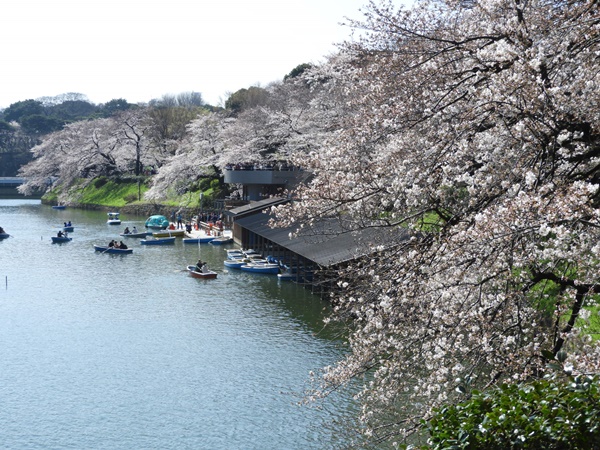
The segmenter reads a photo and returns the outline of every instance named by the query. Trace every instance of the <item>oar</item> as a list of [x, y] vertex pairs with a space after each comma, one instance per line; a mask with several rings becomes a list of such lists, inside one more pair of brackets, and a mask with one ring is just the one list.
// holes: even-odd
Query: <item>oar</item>
[[108, 247], [103, 251], [100, 253], [103, 254], [108, 251], [112, 248], [114, 247]]

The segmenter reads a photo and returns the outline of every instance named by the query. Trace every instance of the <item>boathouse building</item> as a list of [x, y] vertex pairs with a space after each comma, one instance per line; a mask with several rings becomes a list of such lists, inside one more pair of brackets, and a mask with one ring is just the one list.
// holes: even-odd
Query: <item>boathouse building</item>
[[297, 231], [295, 227], [273, 228], [268, 223], [273, 216], [269, 212], [272, 207], [291, 201], [287, 198], [273, 197], [241, 206], [225, 212], [226, 218], [232, 228], [234, 241], [243, 248], [251, 248], [260, 252], [266, 256], [272, 256], [290, 269], [293, 275], [292, 281], [308, 285], [315, 293], [322, 293], [330, 290], [336, 268], [359, 257], [374, 253], [382, 245], [388, 245], [406, 240], [408, 236], [408, 232], [395, 229], [374, 227], [354, 232], [344, 228], [337, 220], [321, 221], [299, 235], [292, 234]]

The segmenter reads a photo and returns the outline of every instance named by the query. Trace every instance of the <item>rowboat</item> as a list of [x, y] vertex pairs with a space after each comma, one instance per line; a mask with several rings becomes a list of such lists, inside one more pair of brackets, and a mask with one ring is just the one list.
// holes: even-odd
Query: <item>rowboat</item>
[[227, 258], [230, 259], [237, 259], [242, 258], [245, 256], [243, 252], [240, 250], [230, 249], [232, 250], [227, 250]]
[[185, 229], [173, 230], [166, 229], [161, 231], [152, 232], [152, 236], [156, 238], [173, 237], [183, 237], [185, 234]]
[[242, 259], [226, 259], [228, 260], [224, 260], [224, 265], [229, 268], [236, 269], [241, 269], [242, 266], [248, 264], [248, 261], [246, 261]]
[[97, 245], [93, 244], [95, 251], [104, 253], [117, 254], [131, 254], [134, 250], [130, 248], [126, 249], [123, 249], [105, 246]]
[[11, 236], [7, 233], [0, 233], [0, 240], [2, 240], [10, 237]]
[[287, 270], [277, 274], [278, 280], [283, 281], [290, 281], [295, 279], [296, 277], [296, 275]]
[[269, 274], [278, 274], [280, 269], [279, 264], [265, 263], [259, 263], [251, 262], [241, 266], [241, 270], [254, 273]]
[[209, 244], [216, 245], [222, 245], [234, 242], [232, 237], [228, 237], [222, 236], [220, 237], [215, 238], [209, 242], [211, 243]]
[[59, 236], [55, 236], [51, 237], [53, 243], [61, 243], [68, 242], [72, 240], [72, 238], [64, 236], [58, 237]]
[[74, 226], [70, 225], [66, 226], [62, 226], [64, 227], [62, 228], [64, 232], [73, 232], [74, 230]]
[[188, 271], [192, 277], [197, 278], [208, 279], [212, 279], [217, 278], [217, 273], [213, 271], [202, 272], [198, 271], [197, 270], [196, 266], [192, 265], [188, 265], [187, 268]]
[[174, 237], [164, 237], [166, 238], [145, 239], [140, 240], [140, 244], [143, 245], [169, 245], [174, 244], [176, 238]]
[[121, 237], [136, 238], [144, 238], [147, 236], [147, 232], [143, 231], [145, 232], [129, 233], [121, 233], [120, 235]]
[[201, 236], [203, 237], [185, 238], [183, 239], [183, 243], [186, 244], [196, 244], [209, 243], [215, 240], [215, 236]]
[[52, 209], [61, 210], [63, 210], [67, 207], [64, 205], [54, 205], [53, 204]]
[[121, 221], [119, 215], [121, 214], [117, 212], [110, 212], [106, 214], [108, 215], [108, 217], [107, 224], [112, 225], [117, 225], [121, 224]]
[[241, 249], [225, 249], [227, 256], [230, 260], [231, 258], [250, 257], [261, 257], [262, 259], [262, 255], [258, 252], [252, 249], [243, 250]]

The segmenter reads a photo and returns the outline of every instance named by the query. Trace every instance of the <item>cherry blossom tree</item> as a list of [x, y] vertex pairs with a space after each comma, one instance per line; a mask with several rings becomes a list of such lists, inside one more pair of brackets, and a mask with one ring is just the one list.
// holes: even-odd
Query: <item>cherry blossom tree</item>
[[159, 199], [165, 197], [171, 189], [182, 191], [200, 177], [212, 176], [219, 177], [226, 165], [244, 162], [263, 163], [289, 160], [292, 156], [317, 150], [331, 130], [332, 117], [336, 116], [337, 109], [330, 100], [331, 96], [323, 80], [315, 75], [313, 80], [292, 78], [285, 82], [273, 83], [261, 91], [261, 103], [244, 109], [231, 116], [224, 113], [202, 113], [188, 125], [186, 137], [178, 142], [176, 153], [162, 165], [153, 181], [153, 186], [146, 194], [147, 198]]
[[28, 180], [19, 188], [21, 192], [28, 193], [34, 190], [44, 190], [56, 186], [62, 186], [63, 194], [68, 196], [68, 188], [99, 176], [124, 175], [141, 175], [143, 166], [150, 165], [158, 167], [165, 161], [170, 143], [158, 143], [149, 136], [152, 123], [145, 109], [141, 108], [127, 111], [109, 118], [80, 121], [67, 125], [61, 130], [43, 137], [42, 143], [31, 149], [35, 159], [21, 169], [20, 174]]
[[359, 232], [369, 227], [386, 227], [390, 236], [409, 234], [409, 238], [370, 243], [373, 253], [339, 269], [339, 289], [333, 295], [336, 319], [349, 322], [351, 351], [345, 359], [323, 371], [316, 395], [324, 395], [355, 379], [363, 380], [361, 426], [372, 441], [398, 441], [419, 429], [433, 407], [459, 401], [471, 386], [484, 389], [497, 383], [524, 380], [544, 374], [549, 361], [560, 354], [568, 371], [598, 372], [600, 359], [597, 345], [580, 332], [598, 297], [600, 268], [599, 165], [600, 133], [599, 6], [593, 1], [483, 0], [473, 3], [449, 1], [420, 2], [410, 9], [395, 8], [391, 1], [370, 2], [363, 21], [350, 23], [364, 32], [360, 40], [346, 44], [338, 56], [312, 74], [329, 72], [327, 84], [345, 100], [344, 113], [339, 116], [339, 131], [332, 131], [328, 143], [301, 160], [316, 175], [311, 183], [297, 191], [295, 203], [277, 209], [279, 225], [302, 224], [299, 234], [323, 218], [339, 217], [344, 232]]
[[186, 137], [178, 143], [175, 154], [167, 159], [153, 179], [151, 188], [146, 193], [146, 198], [153, 199], [165, 198], [173, 190], [180, 193], [188, 189], [192, 183], [202, 177], [211, 176], [218, 176], [219, 169], [215, 166], [224, 150], [221, 136], [224, 129], [235, 119], [227, 119], [222, 114], [205, 112], [188, 124]]
[[34, 160], [22, 168], [19, 173], [28, 180], [18, 189], [24, 193], [29, 193], [34, 190], [44, 191], [52, 186], [61, 185], [66, 188], [82, 178], [91, 179], [98, 176], [110, 174], [118, 170], [119, 163], [116, 150], [119, 144], [115, 131], [116, 124], [112, 118], [89, 121], [83, 121], [75, 122], [66, 126], [61, 130], [46, 136], [41, 143], [32, 149]]

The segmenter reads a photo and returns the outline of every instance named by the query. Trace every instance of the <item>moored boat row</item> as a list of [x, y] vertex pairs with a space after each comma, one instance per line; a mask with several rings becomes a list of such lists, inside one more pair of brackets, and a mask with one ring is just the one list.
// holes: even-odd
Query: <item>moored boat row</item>
[[[247, 250], [231, 249], [227, 251], [227, 259], [223, 261], [225, 266], [232, 269], [238, 269], [247, 272], [262, 274], [275, 274], [279, 275], [282, 271], [282, 265], [275, 259], [271, 257], [264, 258], [261, 254], [251, 249]], [[289, 279], [286, 277], [282, 277], [282, 279]]]

